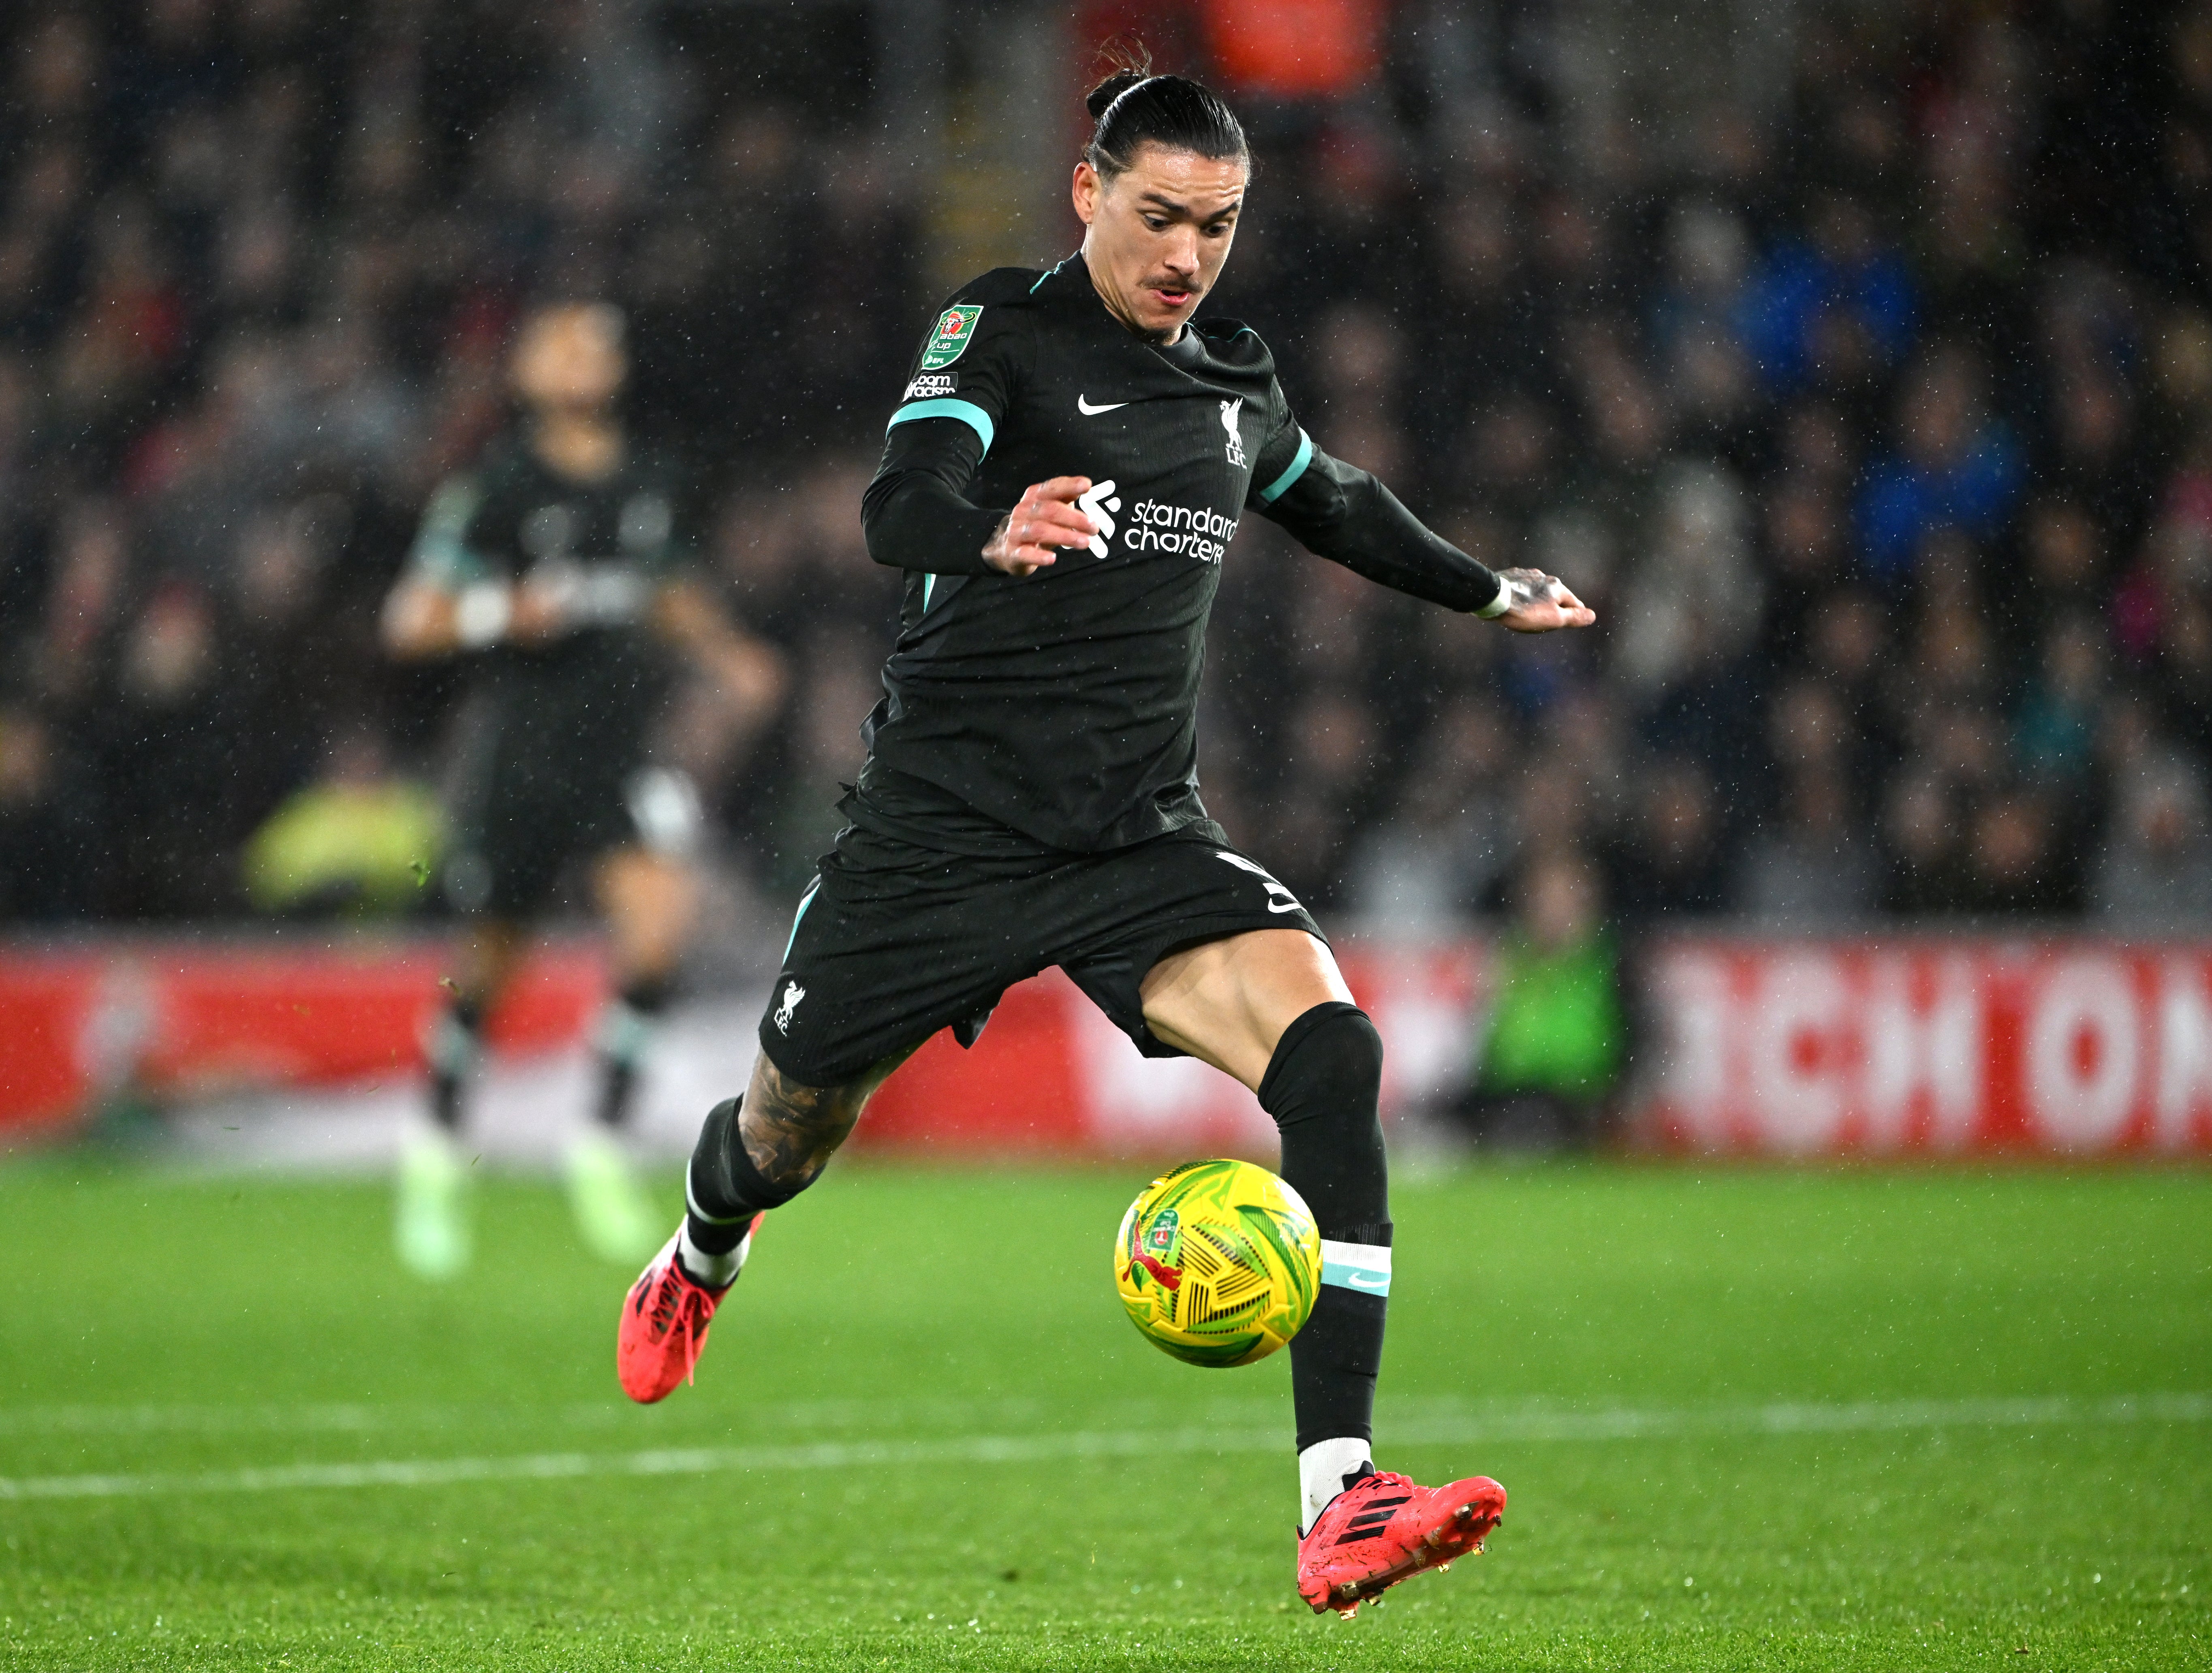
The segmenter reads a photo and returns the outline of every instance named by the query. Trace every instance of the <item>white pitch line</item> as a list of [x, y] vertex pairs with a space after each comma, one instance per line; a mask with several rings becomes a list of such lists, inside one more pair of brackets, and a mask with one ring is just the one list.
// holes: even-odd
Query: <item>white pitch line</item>
[[1836, 1403], [1784, 1402], [1736, 1407], [1578, 1411], [1532, 1408], [1498, 1414], [1492, 1422], [1455, 1423], [1441, 1414], [1425, 1421], [1413, 1414], [1390, 1427], [1392, 1439], [1426, 1439], [1425, 1431], [1436, 1431], [1436, 1439], [1604, 1439], [1698, 1434], [1744, 1435], [1863, 1432], [1969, 1427], [2033, 1427], [2041, 1424], [2088, 1424], [2102, 1427], [2141, 1422], [2194, 1422], [2212, 1420], [2212, 1394], [2167, 1393], [2081, 1400], [2067, 1396]]
[[[425, 1429], [506, 1429], [516, 1427], [598, 1428], [635, 1423], [636, 1408], [625, 1400], [547, 1406], [378, 1403], [216, 1404], [67, 1404], [0, 1408], [0, 1438], [21, 1435], [223, 1434], [239, 1433], [369, 1433]], [[746, 1420], [764, 1427], [868, 1428], [954, 1426], [973, 1418], [973, 1406], [951, 1400], [825, 1400], [745, 1408]], [[998, 1410], [1041, 1419], [1051, 1414], [1040, 1400], [999, 1401]]]
[[[496, 1480], [564, 1479], [591, 1475], [657, 1475], [941, 1464], [1007, 1464], [1178, 1453], [1272, 1452], [1287, 1448], [1285, 1432], [1269, 1428], [1046, 1433], [1035, 1435], [820, 1443], [794, 1446], [668, 1448], [621, 1453], [567, 1453], [255, 1467], [197, 1473], [92, 1474], [0, 1479], [0, 1501], [380, 1487], [422, 1487]], [[1753, 1407], [1522, 1412], [1489, 1418], [1416, 1421], [1390, 1425], [1388, 1436], [1394, 1445], [1626, 1439], [1706, 1434], [1744, 1436], [1857, 1433], [1956, 1427], [2100, 1427], [2212, 1421], [2212, 1394], [2172, 1393], [2088, 1400], [2066, 1398], [1767, 1405]]]

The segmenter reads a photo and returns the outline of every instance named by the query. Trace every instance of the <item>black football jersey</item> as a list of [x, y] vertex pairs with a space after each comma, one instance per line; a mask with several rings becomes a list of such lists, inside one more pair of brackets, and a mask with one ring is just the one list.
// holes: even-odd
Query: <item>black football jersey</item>
[[[1139, 338], [1108, 312], [1077, 255], [1047, 272], [999, 269], [957, 294], [912, 363], [863, 512], [873, 555], [909, 570], [897, 643], [884, 671], [885, 695], [866, 724], [870, 755], [848, 810], [857, 819], [961, 846], [1001, 829], [1059, 849], [1095, 852], [1161, 834], [1202, 818], [1194, 722], [1207, 620], [1237, 526], [1252, 512], [1276, 518], [1315, 550], [1389, 583], [1471, 611], [1492, 602], [1497, 577], [1423, 528], [1375, 479], [1322, 454], [1296, 422], [1261, 337], [1235, 320], [1194, 321], [1170, 349]], [[1018, 580], [988, 569], [981, 548], [1029, 484], [1063, 475], [1091, 479], [1080, 503], [1100, 532], [1033, 576]]]
[[667, 661], [643, 623], [655, 593], [690, 561], [675, 472], [665, 458], [632, 446], [617, 470], [599, 482], [581, 484], [547, 470], [518, 435], [495, 441], [475, 466], [443, 482], [429, 502], [410, 559], [411, 572], [456, 593], [477, 582], [534, 580], [559, 586], [568, 593], [576, 627], [542, 645], [500, 644], [477, 654], [477, 689], [497, 694], [503, 730], [541, 734], [551, 749], [592, 748], [641, 736], [646, 712], [665, 688]]

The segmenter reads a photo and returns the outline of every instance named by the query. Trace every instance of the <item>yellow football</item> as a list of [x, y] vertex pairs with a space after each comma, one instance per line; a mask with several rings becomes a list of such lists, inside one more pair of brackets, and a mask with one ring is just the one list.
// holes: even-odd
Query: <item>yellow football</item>
[[1268, 1170], [1241, 1160], [1212, 1159], [1184, 1164], [1148, 1184], [1125, 1214], [1115, 1246], [1115, 1281], [1123, 1305], [1139, 1332], [1162, 1351], [1196, 1366], [1222, 1367], [1250, 1364], [1279, 1350], [1303, 1326], [1313, 1309], [1321, 1278], [1320, 1238], [1313, 1216], [1298, 1194]]

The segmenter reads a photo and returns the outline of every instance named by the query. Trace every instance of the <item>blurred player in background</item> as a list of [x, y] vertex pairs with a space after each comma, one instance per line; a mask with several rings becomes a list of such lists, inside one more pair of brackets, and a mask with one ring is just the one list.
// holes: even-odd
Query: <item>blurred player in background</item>
[[1323, 1244], [1320, 1299], [1290, 1347], [1302, 1505], [1297, 1586], [1312, 1609], [1350, 1611], [1400, 1580], [1476, 1548], [1504, 1511], [1504, 1488], [1480, 1476], [1430, 1489], [1373, 1465], [1370, 1426], [1393, 1256], [1379, 1093], [1382, 1047], [1304, 905], [1208, 817], [1199, 795], [1195, 717], [1206, 624], [1231, 538], [1247, 515], [1268, 517], [1316, 553], [1392, 589], [1525, 633], [1588, 626], [1595, 617], [1556, 578], [1529, 569], [1495, 573], [1425, 527], [1375, 477], [1321, 450], [1296, 420], [1261, 338], [1237, 320], [1192, 319], [1228, 258], [1250, 171], [1244, 132], [1223, 101], [1194, 82], [1127, 70], [1091, 91], [1092, 138], [1072, 183], [1084, 244], [1048, 271], [998, 269], [958, 292], [911, 365], [862, 514], [871, 556], [908, 572], [902, 618], [859, 780], [840, 806], [850, 820], [799, 907], [746, 1094], [710, 1111], [690, 1167], [688, 1218], [633, 1288], [619, 1328], [618, 1368], [629, 1394], [657, 1401], [691, 1374], [711, 1317], [742, 1268], [760, 1219], [812, 1183], [884, 1079], [940, 1028], [972, 1044], [1006, 987], [1056, 964], [1149, 1056], [1195, 1056], [1252, 1087], [1282, 1132], [1281, 1176], [1312, 1207]]
[[468, 926], [432, 1042], [430, 1120], [406, 1140], [399, 1165], [396, 1238], [404, 1263], [427, 1279], [456, 1275], [471, 1257], [465, 1158], [459, 1141], [468, 1078], [482, 1054], [483, 1024], [565, 882], [584, 882], [609, 936], [616, 995], [600, 1021], [595, 1116], [568, 1146], [565, 1172], [580, 1230], [607, 1259], [634, 1259], [658, 1239], [618, 1135], [633, 1106], [642, 1056], [670, 993], [697, 897], [698, 797], [685, 775], [652, 761], [654, 724], [678, 660], [720, 684], [741, 728], [756, 728], [781, 695], [781, 669], [772, 650], [732, 629], [688, 569], [690, 549], [678, 522], [683, 502], [672, 465], [627, 435], [617, 405], [629, 371], [621, 312], [606, 304], [563, 301], [535, 308], [521, 324], [512, 364], [522, 422], [433, 496], [407, 569], [386, 605], [386, 648], [402, 660], [467, 657], [472, 665], [451, 812], [455, 830], [442, 885]]

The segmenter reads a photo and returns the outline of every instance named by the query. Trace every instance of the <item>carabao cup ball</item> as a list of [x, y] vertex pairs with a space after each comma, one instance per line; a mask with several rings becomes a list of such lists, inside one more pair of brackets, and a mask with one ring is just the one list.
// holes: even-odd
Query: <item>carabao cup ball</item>
[[1196, 1366], [1221, 1368], [1250, 1364], [1279, 1350], [1304, 1326], [1315, 1304], [1321, 1277], [1320, 1239], [1313, 1215], [1297, 1192], [1267, 1170], [1241, 1160], [1215, 1159], [1187, 1163], [1150, 1183], [1125, 1214], [1115, 1244], [1115, 1281], [1121, 1301], [1138, 1330], [1162, 1351]]

